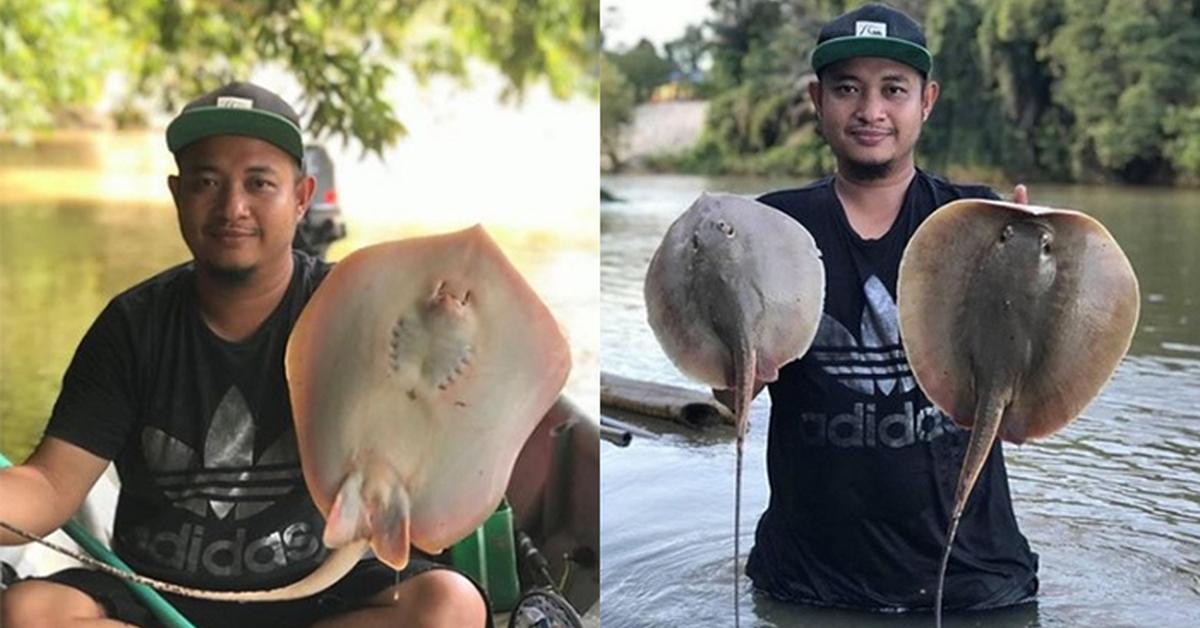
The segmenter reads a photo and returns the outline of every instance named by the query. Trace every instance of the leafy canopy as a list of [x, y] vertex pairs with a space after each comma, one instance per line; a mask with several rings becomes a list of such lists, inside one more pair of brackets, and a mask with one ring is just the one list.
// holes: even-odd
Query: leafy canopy
[[594, 60], [598, 50], [599, 8], [594, 0], [269, 0], [243, 2], [184, 0], [85, 0], [77, 2], [47, 2], [43, 0], [0, 0], [0, 133], [47, 127], [55, 122], [55, 112], [96, 103], [108, 75], [117, 70], [130, 82], [129, 103], [148, 98], [172, 112], [187, 100], [263, 65], [277, 65], [291, 72], [303, 90], [301, 106], [308, 131], [315, 136], [357, 140], [365, 150], [379, 153], [404, 133], [404, 126], [384, 97], [386, 83], [398, 67], [407, 67], [423, 80], [438, 74], [466, 78], [469, 59], [476, 58], [496, 66], [509, 82], [504, 96], [519, 97], [530, 83], [544, 79], [559, 98], [583, 89], [595, 92]]

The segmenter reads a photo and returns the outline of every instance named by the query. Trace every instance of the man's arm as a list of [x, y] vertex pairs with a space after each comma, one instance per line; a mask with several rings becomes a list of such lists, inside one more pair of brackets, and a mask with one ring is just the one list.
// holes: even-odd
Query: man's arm
[[[0, 470], [0, 520], [31, 533], [43, 536], [64, 525], [80, 506], [88, 493], [108, 465], [108, 461], [66, 441], [48, 435], [42, 441], [29, 459], [23, 464]], [[0, 545], [24, 544], [27, 540], [5, 531], [0, 531]]]

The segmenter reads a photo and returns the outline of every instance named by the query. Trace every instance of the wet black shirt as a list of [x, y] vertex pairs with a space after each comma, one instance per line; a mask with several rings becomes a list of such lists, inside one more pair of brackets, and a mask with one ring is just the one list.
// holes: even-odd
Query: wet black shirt
[[[903, 249], [918, 226], [936, 208], [957, 198], [998, 198], [988, 187], [958, 186], [919, 171], [907, 191], [900, 212], [890, 230], [877, 240], [864, 240], [850, 227], [830, 177], [803, 188], [770, 193], [758, 199], [794, 217], [811, 232], [823, 256], [827, 284], [824, 313], [810, 352], [782, 369], [778, 380], [769, 387], [772, 402], [767, 457], [771, 500], [760, 520], [746, 570], [758, 589], [781, 600], [819, 605], [888, 610], [932, 608], [947, 523], [953, 507], [954, 487], [969, 435], [929, 403], [912, 378], [899, 337], [895, 300], [898, 269]], [[948, 569], [944, 607], [981, 609], [1015, 604], [1037, 592], [1037, 560], [1014, 519], [1001, 445], [997, 442], [970, 498], [959, 528]]]
[[324, 522], [308, 494], [301, 475], [283, 366], [287, 338], [299, 313], [330, 267], [301, 253], [294, 253], [295, 269], [289, 286], [279, 305], [252, 337], [234, 344], [215, 336], [199, 316], [192, 264], [176, 266], [120, 294], [109, 303], [83, 338], [68, 368], [46, 432], [115, 462], [122, 482], [114, 526], [114, 550], [139, 573], [194, 587], [246, 590], [268, 588], [293, 581], [313, 570], [327, 552], [320, 540]]

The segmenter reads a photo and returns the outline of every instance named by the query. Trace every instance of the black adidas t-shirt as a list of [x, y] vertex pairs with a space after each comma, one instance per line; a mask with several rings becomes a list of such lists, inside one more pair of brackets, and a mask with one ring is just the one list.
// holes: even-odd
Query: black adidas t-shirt
[[[907, 190], [901, 210], [889, 231], [877, 240], [864, 240], [850, 227], [830, 177], [804, 188], [767, 194], [758, 200], [795, 218], [812, 234], [823, 256], [827, 287], [823, 316], [813, 345], [805, 356], [781, 369], [779, 380], [770, 385], [771, 409], [767, 457], [771, 500], [760, 520], [746, 570], [757, 588], [778, 599], [808, 604], [886, 610], [931, 609], [946, 529], [953, 506], [955, 483], [970, 435], [931, 405], [912, 378], [900, 340], [895, 299], [898, 269], [903, 249], [921, 222], [936, 208], [957, 198], [999, 198], [989, 188], [954, 185], [919, 170]], [[1010, 605], [1030, 598], [1037, 591], [1037, 561], [1013, 516], [1001, 446], [997, 442], [972, 494], [958, 531], [946, 579], [945, 607], [979, 609]]]
[[283, 366], [287, 338], [298, 315], [331, 266], [295, 251], [291, 283], [277, 308], [251, 338], [234, 344], [215, 336], [199, 316], [191, 263], [174, 267], [113, 298], [82, 339], [67, 372], [45, 434], [71, 442], [103, 458], [115, 460], [122, 483], [114, 525], [114, 551], [140, 573], [194, 587], [244, 590], [268, 588], [291, 582], [313, 570], [326, 554], [321, 538], [324, 524], [303, 483]]

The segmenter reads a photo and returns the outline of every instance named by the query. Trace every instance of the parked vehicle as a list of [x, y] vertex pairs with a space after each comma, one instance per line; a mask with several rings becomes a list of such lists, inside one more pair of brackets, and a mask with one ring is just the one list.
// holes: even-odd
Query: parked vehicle
[[305, 147], [304, 163], [306, 172], [316, 178], [316, 188], [307, 212], [297, 228], [293, 247], [319, 258], [323, 258], [330, 244], [346, 236], [346, 227], [339, 205], [334, 173], [334, 165], [327, 151], [320, 145], [309, 145]]

